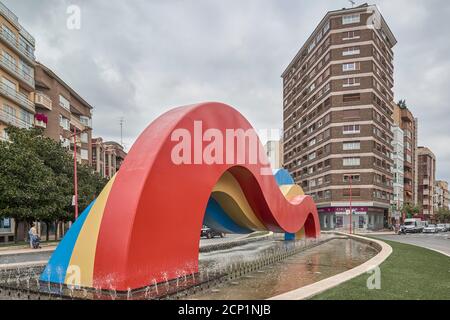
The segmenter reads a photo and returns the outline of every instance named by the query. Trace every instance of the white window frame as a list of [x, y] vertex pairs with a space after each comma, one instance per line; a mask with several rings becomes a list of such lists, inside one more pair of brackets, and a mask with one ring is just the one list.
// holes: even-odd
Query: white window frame
[[[344, 33], [348, 34], [347, 35], [347, 36], [343, 38], [343, 41], [351, 40], [360, 39], [360, 36], [355, 34], [357, 33], [354, 31], [349, 31]], [[352, 37], [348, 36], [350, 35], [351, 32], [353, 35]]]
[[[350, 135], [351, 134], [357, 134], [361, 133], [361, 126], [359, 125], [344, 125], [343, 128], [343, 132], [344, 136], [346, 134]], [[353, 130], [346, 130], [345, 126], [346, 127], [353, 127]], [[357, 128], [359, 129], [356, 129]]]
[[88, 149], [81, 149], [80, 153], [82, 161], [83, 160], [89, 160], [89, 154]]
[[348, 47], [343, 50], [342, 55], [345, 56], [359, 55], [361, 52], [360, 53], [360, 48], [356, 47]]
[[[59, 98], [59, 105], [65, 109], [69, 111], [70, 111], [70, 101], [62, 95], [60, 93]], [[67, 107], [66, 105], [67, 103]]]
[[355, 71], [359, 70], [358, 65], [358, 63], [354, 62], [352, 63], [344, 63], [342, 66], [342, 71], [344, 72], [348, 72]]
[[361, 148], [361, 143], [358, 141], [354, 141], [356, 142], [344, 142], [343, 145], [343, 150], [345, 151], [360, 150]]
[[346, 15], [342, 17], [342, 24], [345, 25], [359, 23], [361, 22], [361, 15], [359, 14], [349, 14], [351, 15]]
[[353, 167], [360, 166], [361, 164], [361, 159], [359, 158], [353, 157], [355, 158], [343, 158], [343, 166], [346, 167]]
[[360, 78], [352, 77], [354, 78], [348, 78], [344, 79], [343, 87], [345, 88], [347, 87], [351, 87], [360, 86], [361, 84], [360, 82]]

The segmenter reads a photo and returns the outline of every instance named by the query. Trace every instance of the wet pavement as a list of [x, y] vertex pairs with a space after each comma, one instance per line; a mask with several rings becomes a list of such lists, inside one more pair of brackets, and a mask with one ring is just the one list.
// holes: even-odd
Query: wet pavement
[[[368, 245], [354, 240], [346, 239], [336, 239], [328, 242], [295, 255], [275, 264], [268, 266], [230, 282], [225, 283], [208, 290], [187, 297], [187, 299], [226, 300], [250, 300], [265, 299], [285, 293], [349, 270], [369, 260], [377, 254], [376, 250]], [[254, 259], [255, 251], [249, 257], [239, 256], [239, 253], [234, 253], [229, 256], [225, 256], [227, 261], [237, 259]], [[267, 242], [267, 247], [262, 246], [258, 251], [273, 250], [273, 243]], [[212, 268], [218, 259], [211, 256], [212, 265], [207, 266]], [[200, 261], [207, 263], [208, 257], [203, 256]], [[243, 252], [248, 251], [243, 247]]]

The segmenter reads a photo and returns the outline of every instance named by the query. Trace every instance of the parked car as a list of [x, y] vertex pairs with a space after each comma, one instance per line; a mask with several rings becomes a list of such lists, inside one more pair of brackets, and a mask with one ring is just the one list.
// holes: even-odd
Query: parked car
[[444, 232], [448, 231], [446, 225], [444, 224], [438, 224], [437, 226], [438, 232]]
[[447, 231], [450, 231], [450, 224], [445, 224], [445, 225], [447, 229]]
[[205, 237], [209, 239], [211, 239], [215, 237], [219, 237], [221, 238], [225, 237], [225, 234], [216, 230], [213, 229], [206, 226], [203, 226], [201, 230], [201, 237]]
[[436, 225], [431, 224], [429, 225], [425, 228], [424, 228], [423, 232], [426, 233], [437, 233], [439, 232]]
[[422, 221], [419, 219], [406, 219], [403, 226], [401, 227], [403, 228], [405, 233], [419, 233], [423, 232], [424, 228]]

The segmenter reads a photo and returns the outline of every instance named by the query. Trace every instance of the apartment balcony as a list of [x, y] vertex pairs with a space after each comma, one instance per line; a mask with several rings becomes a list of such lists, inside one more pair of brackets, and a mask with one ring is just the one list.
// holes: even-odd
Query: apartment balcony
[[43, 114], [37, 113], [35, 116], [35, 127], [42, 128], [47, 128], [48, 118], [45, 114]]
[[0, 59], [0, 65], [4, 67], [6, 71], [10, 73], [13, 76], [17, 78], [27, 85], [29, 89], [34, 90], [35, 82], [34, 77], [24, 72], [19, 68], [17, 64], [3, 56]]
[[408, 192], [412, 192], [412, 186], [408, 184], [405, 184], [404, 187], [404, 191]]
[[423, 179], [422, 184], [425, 185], [429, 185], [430, 184], [430, 180], [428, 179]]
[[17, 103], [18, 104], [22, 107], [33, 113], [35, 112], [34, 103], [30, 100], [23, 94], [9, 87], [3, 83], [0, 83], [0, 94], [1, 94]]
[[428, 196], [430, 195], [430, 191], [428, 190], [424, 190], [423, 189], [422, 194]]
[[34, 52], [30, 51], [25, 47], [21, 44], [19, 42], [17, 38], [12, 36], [2, 29], [0, 29], [0, 39], [1, 39], [13, 50], [17, 53], [28, 62], [28, 63], [33, 64], [35, 63], [35, 59]]
[[17, 117], [13, 115], [7, 113], [2, 109], [0, 109], [0, 121], [12, 126], [18, 127], [19, 128], [30, 129], [33, 125], [32, 123], [28, 123]]
[[41, 121], [35, 120], [35, 127], [42, 128], [44, 129], [47, 128], [47, 124], [45, 122]]
[[72, 115], [71, 114], [70, 122], [71, 126], [76, 127], [78, 131], [82, 131], [85, 130], [85, 125], [76, 117]]
[[36, 92], [35, 95], [35, 104], [39, 106], [43, 107], [50, 111], [52, 110], [52, 100], [46, 95], [40, 92]]
[[405, 170], [404, 175], [404, 179], [411, 180], [413, 179], [413, 177], [411, 172], [406, 172]]

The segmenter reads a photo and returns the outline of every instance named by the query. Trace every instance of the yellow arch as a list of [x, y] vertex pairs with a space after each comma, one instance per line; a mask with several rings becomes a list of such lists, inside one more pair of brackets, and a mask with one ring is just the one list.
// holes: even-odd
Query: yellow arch
[[220, 179], [214, 188], [211, 196], [217, 201], [224, 210], [230, 217], [234, 221], [241, 226], [253, 230], [268, 230], [257, 217], [249, 204], [239, 183], [231, 173], [226, 172]]
[[[100, 226], [107, 200], [116, 176], [114, 176], [108, 183], [100, 194], [92, 207], [90, 212], [85, 221], [75, 244], [69, 264], [69, 266], [77, 266], [82, 271], [80, 275], [81, 286], [89, 287], [93, 287], [93, 279], [94, 261], [97, 242]], [[67, 273], [65, 280], [67, 284], [71, 275]]]

